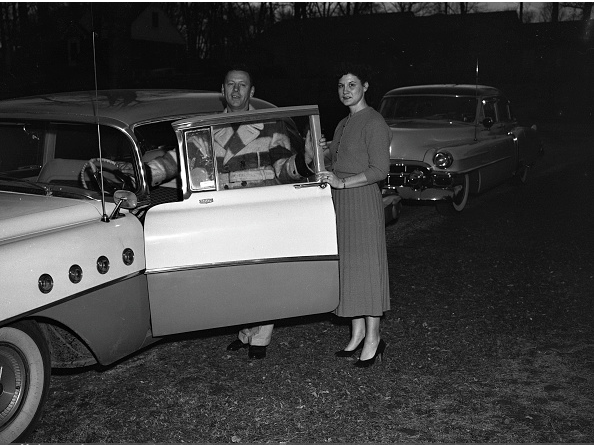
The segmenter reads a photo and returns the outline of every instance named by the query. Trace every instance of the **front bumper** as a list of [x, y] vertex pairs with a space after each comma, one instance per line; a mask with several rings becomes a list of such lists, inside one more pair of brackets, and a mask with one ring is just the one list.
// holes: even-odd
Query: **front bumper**
[[384, 188], [395, 192], [403, 199], [409, 200], [432, 201], [451, 200], [455, 193], [455, 189], [459, 175], [452, 172], [439, 172], [432, 170], [426, 163], [404, 163], [398, 162], [391, 164]]

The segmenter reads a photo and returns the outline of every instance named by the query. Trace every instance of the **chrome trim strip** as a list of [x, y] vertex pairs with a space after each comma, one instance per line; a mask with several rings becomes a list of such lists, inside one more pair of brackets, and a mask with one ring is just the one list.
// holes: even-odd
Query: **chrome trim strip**
[[[468, 173], [507, 160], [512, 158], [512, 156], [506, 156], [499, 159], [488, 162], [479, 166], [475, 166], [469, 169], [465, 170], [454, 171], [446, 170], [434, 170], [429, 167], [425, 167], [429, 170], [429, 172], [432, 176], [444, 174], [457, 175]], [[422, 165], [413, 162], [411, 163], [400, 162], [391, 164], [395, 166], [400, 166], [409, 167], [411, 166], [422, 167]], [[408, 172], [389, 172], [389, 176], [390, 175], [402, 177]]]
[[168, 267], [156, 269], [147, 270], [144, 272], [148, 275], [155, 274], [194, 270], [227, 267], [232, 267], [263, 264], [271, 264], [293, 262], [310, 262], [339, 261], [339, 255], [321, 255], [319, 256], [303, 256], [297, 257], [271, 258], [247, 260], [216, 263], [199, 264], [183, 266]]
[[319, 115], [319, 110], [317, 105], [305, 105], [301, 106], [270, 108], [231, 113], [222, 113], [207, 115], [200, 115], [185, 119], [177, 120], [171, 124], [175, 131], [184, 131], [197, 126], [207, 126], [216, 124], [220, 124], [224, 125], [236, 122], [252, 122], [270, 119], [289, 118], [297, 116]]
[[489, 162], [486, 163], [479, 166], [476, 166], [467, 170], [463, 170], [456, 172], [459, 174], [469, 173], [473, 171], [479, 170], [486, 167], [509, 159], [513, 157], [511, 156], [505, 156], [505, 157]]
[[317, 182], [312, 182], [300, 183], [294, 184], [294, 188], [298, 189], [303, 188], [309, 187], [313, 187], [317, 186], [321, 188], [325, 188], [328, 184], [320, 181], [315, 181]]

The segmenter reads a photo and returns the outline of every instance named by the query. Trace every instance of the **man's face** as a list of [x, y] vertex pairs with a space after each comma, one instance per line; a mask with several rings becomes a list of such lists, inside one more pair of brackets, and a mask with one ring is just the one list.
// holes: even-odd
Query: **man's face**
[[254, 88], [251, 84], [249, 74], [243, 71], [231, 71], [227, 74], [222, 87], [222, 94], [224, 95], [228, 109], [231, 112], [248, 110], [249, 106], [249, 102], [254, 93]]

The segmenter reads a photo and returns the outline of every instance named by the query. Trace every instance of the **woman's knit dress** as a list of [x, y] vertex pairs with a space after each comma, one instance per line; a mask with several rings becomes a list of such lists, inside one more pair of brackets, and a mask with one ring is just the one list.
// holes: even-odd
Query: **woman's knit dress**
[[340, 302], [334, 314], [343, 317], [382, 316], [383, 312], [390, 309], [390, 298], [383, 204], [378, 182], [386, 178], [389, 168], [389, 147], [392, 135], [391, 131], [380, 114], [369, 107], [345, 118], [338, 124], [330, 147], [331, 169], [339, 178], [344, 178], [364, 172], [369, 184], [363, 186], [344, 189], [331, 189], [336, 213], [338, 240], [340, 276]]

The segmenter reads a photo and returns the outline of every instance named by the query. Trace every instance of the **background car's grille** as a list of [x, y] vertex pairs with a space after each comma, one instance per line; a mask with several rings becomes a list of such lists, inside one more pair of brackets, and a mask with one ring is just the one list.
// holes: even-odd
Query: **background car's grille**
[[419, 165], [391, 164], [389, 174], [387, 178], [387, 187], [399, 187], [406, 186], [414, 188], [423, 188], [432, 186], [432, 181], [431, 172], [429, 168]]

